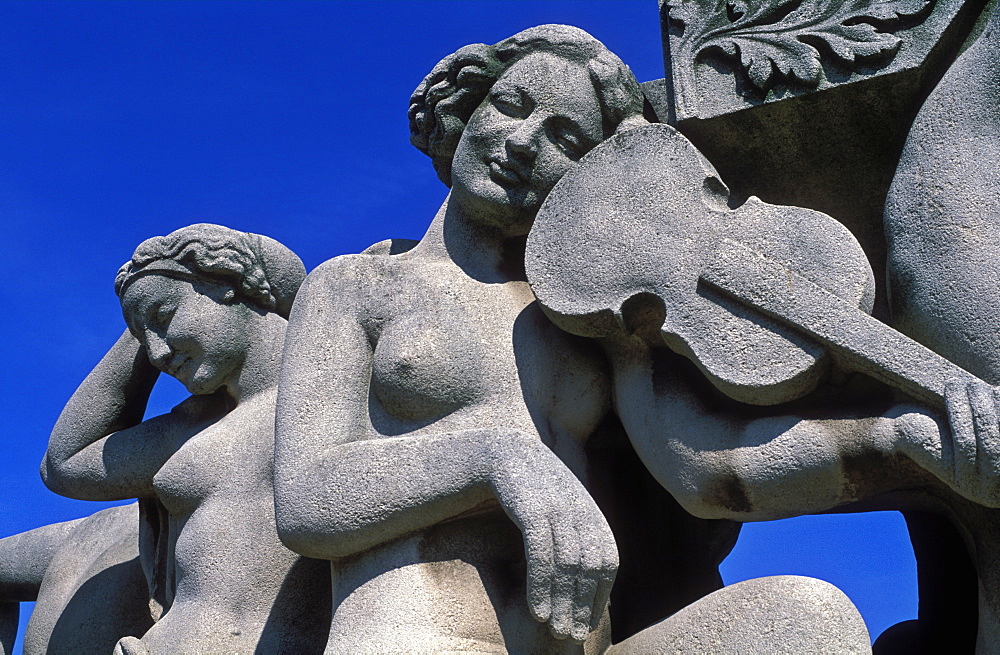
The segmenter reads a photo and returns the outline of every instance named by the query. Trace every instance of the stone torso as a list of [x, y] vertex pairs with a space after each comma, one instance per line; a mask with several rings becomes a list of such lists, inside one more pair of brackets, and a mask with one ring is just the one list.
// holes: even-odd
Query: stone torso
[[[429, 260], [414, 253], [368, 261], [366, 275], [378, 292], [365, 296], [368, 304], [361, 308], [362, 324], [373, 352], [368, 406], [375, 439], [486, 428], [516, 429], [542, 439], [586, 483], [585, 442], [609, 408], [609, 391], [603, 361], [591, 345], [556, 329], [541, 312], [525, 282], [484, 283], [469, 277], [451, 261]], [[486, 652], [537, 643], [558, 649], [566, 645], [552, 640], [544, 625], [529, 617], [524, 599], [524, 554], [519, 530], [499, 509], [488, 507], [335, 563], [334, 614], [330, 643], [337, 652], [393, 646], [395, 633], [410, 634], [418, 650], [469, 649]], [[509, 625], [529, 626], [531, 634], [506, 634]]]
[[439, 432], [488, 427], [507, 427], [535, 434], [569, 462], [579, 476], [585, 473], [575, 463], [579, 451], [610, 405], [604, 363], [594, 346], [558, 330], [542, 313], [524, 281], [487, 284], [470, 278], [451, 262], [429, 261], [403, 256], [386, 260], [382, 276], [385, 296], [373, 298], [365, 311], [364, 327], [373, 346], [371, 392], [372, 424], [385, 436], [428, 431]]
[[[170, 514], [168, 540], [176, 578], [175, 596], [170, 608], [142, 639], [153, 653], [202, 651], [208, 646], [234, 652], [252, 652], [266, 644], [284, 648], [295, 646], [297, 652], [321, 652], [326, 619], [326, 563], [299, 557], [280, 544], [275, 530], [272, 493], [274, 389], [248, 400], [189, 439], [160, 470], [153, 480], [157, 495]], [[292, 612], [311, 618], [305, 631], [272, 619]], [[283, 589], [288, 580], [296, 583]]]

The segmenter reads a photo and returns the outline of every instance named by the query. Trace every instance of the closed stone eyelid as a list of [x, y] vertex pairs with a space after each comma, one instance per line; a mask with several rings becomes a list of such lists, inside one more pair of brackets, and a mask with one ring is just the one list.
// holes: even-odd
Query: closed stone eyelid
[[163, 326], [171, 320], [176, 311], [175, 307], [166, 309], [161, 304], [153, 313], [153, 317], [158, 325]]
[[594, 142], [585, 136], [585, 131], [573, 121], [564, 117], [557, 117], [554, 124], [549, 127], [550, 136], [554, 141], [565, 140], [570, 142], [574, 150], [578, 151], [581, 155], [596, 146], [598, 142]]
[[528, 110], [528, 103], [523, 94], [519, 93], [507, 92], [490, 93], [489, 98], [494, 105], [506, 105], [517, 109], [522, 112]]

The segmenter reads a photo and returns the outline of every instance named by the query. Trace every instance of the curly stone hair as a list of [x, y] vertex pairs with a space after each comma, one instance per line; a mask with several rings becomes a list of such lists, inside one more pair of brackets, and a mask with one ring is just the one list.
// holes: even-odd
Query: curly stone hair
[[165, 236], [155, 237], [143, 241], [136, 249], [131, 259], [119, 269], [115, 282], [116, 294], [121, 298], [131, 281], [143, 274], [162, 271], [164, 263], [169, 265], [166, 270], [176, 272], [186, 271], [192, 277], [230, 286], [241, 298], [267, 311], [275, 312], [287, 318], [293, 298], [305, 275], [304, 266], [296, 255], [276, 241], [260, 235], [241, 232], [222, 226], [210, 224], [195, 224], [177, 230]]
[[473, 44], [464, 47], [440, 61], [424, 79], [411, 96], [408, 114], [410, 122], [411, 143], [431, 158], [439, 179], [450, 187], [452, 159], [465, 126], [474, 112], [487, 96], [491, 87], [508, 68], [528, 55], [539, 52], [551, 53], [586, 66], [598, 97], [604, 124], [604, 138], [643, 119], [643, 95], [636, 79], [627, 65], [590, 34], [578, 28], [562, 25], [543, 25], [525, 30], [492, 46], [484, 44]]

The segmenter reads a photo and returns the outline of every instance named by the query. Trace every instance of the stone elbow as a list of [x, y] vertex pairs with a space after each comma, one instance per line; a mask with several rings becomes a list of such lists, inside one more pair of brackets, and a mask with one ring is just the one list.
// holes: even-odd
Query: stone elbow
[[69, 462], [53, 463], [47, 457], [44, 458], [40, 467], [40, 474], [43, 482], [48, 489], [58, 495], [77, 500], [98, 501], [121, 500], [118, 496], [110, 495], [102, 482], [84, 475], [73, 469]]
[[67, 496], [66, 489], [66, 476], [60, 466], [52, 461], [47, 453], [43, 458], [39, 468], [39, 473], [44, 485], [52, 492], [63, 496]]
[[698, 518], [708, 519], [747, 520], [755, 511], [749, 490], [741, 477], [728, 467], [712, 467], [698, 466], [691, 469], [685, 481], [669, 489], [680, 505], [689, 513]]
[[317, 559], [335, 559], [353, 554], [359, 549], [350, 548], [351, 532], [343, 528], [344, 521], [326, 508], [316, 506], [307, 498], [289, 493], [277, 493], [275, 497], [275, 515], [277, 532], [280, 540], [287, 548], [301, 555]]
[[275, 516], [277, 533], [281, 542], [288, 548], [297, 553], [308, 556], [313, 556], [308, 552], [314, 530], [310, 523], [308, 514], [303, 512], [299, 502], [294, 499], [293, 494], [276, 490], [275, 499]]
[[282, 519], [279, 512], [277, 522], [277, 530], [279, 538], [283, 545], [290, 550], [303, 556], [321, 559], [326, 559], [325, 554], [320, 552], [316, 547], [315, 534], [297, 523]]
[[337, 531], [325, 531], [316, 529], [316, 526], [287, 521], [279, 518], [277, 522], [279, 540], [290, 550], [301, 555], [315, 559], [322, 559], [333, 560], [352, 555], [364, 549], [350, 547], [351, 540], [349, 535], [341, 534]]

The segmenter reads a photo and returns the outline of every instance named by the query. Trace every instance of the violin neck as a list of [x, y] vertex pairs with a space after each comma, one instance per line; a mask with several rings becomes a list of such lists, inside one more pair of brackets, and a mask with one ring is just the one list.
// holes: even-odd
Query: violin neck
[[821, 344], [847, 368], [864, 373], [940, 410], [945, 410], [945, 389], [949, 380], [969, 382], [976, 378], [972, 374], [871, 316], [855, 306], [786, 267], [733, 240], [725, 239], [718, 247], [713, 260], [700, 275], [700, 281], [762, 314], [772, 318]]

